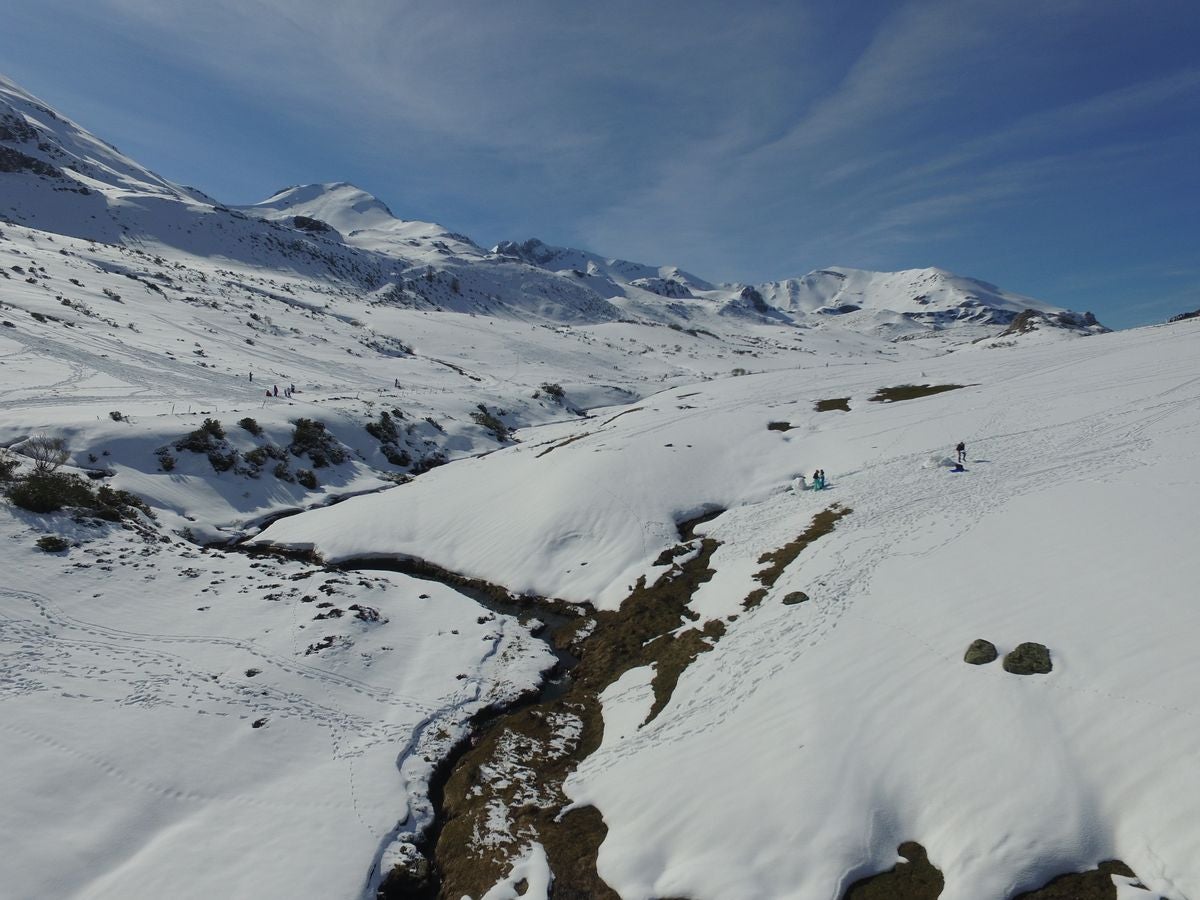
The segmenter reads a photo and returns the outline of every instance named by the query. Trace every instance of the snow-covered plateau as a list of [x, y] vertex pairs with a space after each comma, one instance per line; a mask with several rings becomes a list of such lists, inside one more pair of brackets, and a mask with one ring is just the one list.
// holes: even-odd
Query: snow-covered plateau
[[744, 286], [524, 239], [486, 249], [436, 224], [401, 220], [374, 196], [345, 183], [288, 187], [260, 203], [235, 208], [156, 176], [10, 82], [0, 79], [0, 493], [0, 865], [1, 894], [17, 898], [619, 898], [623, 900], [1200, 898], [1200, 658], [1196, 657], [1200, 462], [1200, 318], [1113, 334], [1092, 318], [934, 268], [885, 274], [831, 266], [793, 279]]

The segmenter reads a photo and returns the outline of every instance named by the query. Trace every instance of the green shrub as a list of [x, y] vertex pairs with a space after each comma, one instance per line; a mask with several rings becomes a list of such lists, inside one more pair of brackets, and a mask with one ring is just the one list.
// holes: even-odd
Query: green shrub
[[10, 454], [4, 450], [0, 450], [0, 481], [8, 481], [13, 475], [18, 467], [18, 461]]
[[273, 473], [278, 479], [289, 482], [295, 481], [289, 470], [288, 465], [285, 461], [279, 461], [273, 469]]
[[318, 481], [315, 475], [311, 470], [301, 468], [297, 469], [295, 477], [297, 482], [309, 490], [318, 488]]
[[95, 500], [90, 486], [86, 480], [74, 474], [35, 471], [24, 478], [11, 483], [5, 490], [5, 494], [14, 505], [31, 512], [40, 513], [54, 512], [66, 507], [88, 507], [94, 504]]
[[189, 451], [206, 455], [213, 469], [218, 472], [227, 471], [233, 467], [237, 459], [237, 451], [229, 447], [225, 441], [225, 433], [219, 421], [211, 418], [206, 418], [200, 427], [174, 443], [174, 448], [179, 451]]
[[70, 547], [70, 543], [61, 537], [54, 535], [46, 535], [36, 540], [36, 546], [41, 550], [48, 553], [55, 553], [65, 551]]
[[301, 418], [294, 423], [293, 439], [289, 447], [290, 452], [297, 457], [307, 454], [316, 468], [321, 468], [331, 464], [340, 464], [346, 460], [345, 451], [322, 422]]
[[446, 464], [448, 461], [444, 454], [439, 452], [435, 452], [417, 461], [412, 467], [412, 474], [417, 475], [422, 474], [436, 467]]
[[565, 390], [557, 383], [542, 383], [541, 390], [549, 396], [560, 402], [565, 398]]
[[176, 459], [165, 446], [155, 451], [158, 458], [161, 469], [165, 472], [171, 472], [175, 467], [176, 463]]
[[120, 422], [125, 421], [125, 417], [119, 410], [114, 410], [109, 413], [110, 417], [113, 421]]
[[134, 510], [140, 511], [148, 516], [154, 516], [147, 504], [135, 495], [127, 491], [114, 489], [106, 485], [101, 485], [95, 492], [98, 509], [115, 509], [121, 518], [131, 518]]
[[478, 404], [478, 409], [470, 414], [474, 422], [492, 433], [496, 440], [503, 442], [509, 438], [509, 429], [497, 416], [488, 411], [484, 404]]
[[112, 521], [134, 517], [136, 510], [152, 516], [150, 508], [133, 494], [103, 485], [94, 490], [86, 479], [67, 473], [34, 471], [26, 477], [13, 482], [5, 489], [5, 494], [14, 505], [31, 512], [42, 513], [56, 512], [64, 508], [78, 508], [90, 510], [94, 516]]
[[394, 442], [399, 438], [397, 426], [391, 416], [386, 410], [381, 412], [378, 421], [369, 422], [364, 426], [366, 431], [382, 443]]
[[412, 461], [411, 457], [406, 450], [396, 448], [394, 445], [386, 444], [381, 447], [381, 451], [390, 464], [402, 467], [410, 465]]
[[246, 431], [255, 436], [262, 436], [263, 430], [256, 420], [250, 417], [246, 417], [239, 420], [237, 424]]

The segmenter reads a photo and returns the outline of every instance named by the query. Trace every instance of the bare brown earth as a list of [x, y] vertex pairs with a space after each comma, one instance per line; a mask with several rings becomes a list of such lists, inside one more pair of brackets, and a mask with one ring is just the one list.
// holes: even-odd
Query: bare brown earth
[[950, 384], [938, 385], [913, 385], [909, 384], [880, 388], [869, 400], [876, 402], [895, 402], [928, 396], [965, 387], [965, 385]]
[[580, 659], [565, 693], [497, 720], [459, 761], [445, 785], [442, 813], [444, 821], [433, 855], [441, 883], [438, 896], [458, 900], [463, 894], [478, 897], [505, 875], [525, 844], [536, 839], [545, 848], [554, 877], [553, 898], [616, 898], [596, 872], [596, 855], [607, 829], [595, 808], [579, 808], [559, 818], [559, 811], [568, 803], [562, 786], [579, 762], [598, 748], [604, 731], [599, 694], [632, 667], [655, 665], [653, 716], [666, 705], [682, 671], [725, 630], [719, 620], [672, 635], [688, 618], [686, 607], [694, 591], [714, 575], [709, 563], [719, 543], [709, 539], [690, 539], [674, 557], [685, 557], [649, 586], [642, 578], [618, 610], [593, 613], [591, 623], [574, 631], [584, 635], [573, 648]]
[[753, 576], [763, 587], [752, 591], [742, 602], [743, 608], [749, 610], [760, 604], [787, 566], [791, 564], [807, 546], [820, 537], [831, 532], [841, 518], [853, 511], [835, 503], [815, 516], [807, 529], [793, 541], [776, 550], [765, 553], [759, 558], [758, 563], [767, 565]]
[[[898, 852], [905, 860], [886, 872], [864, 878], [851, 885], [843, 895], [843, 900], [937, 900], [944, 886], [944, 880], [940, 871], [929, 862], [925, 849], [919, 844], [909, 841], [899, 845]], [[1117, 900], [1117, 891], [1112, 879], [1113, 875], [1136, 877], [1131, 869], [1118, 859], [1100, 863], [1097, 869], [1058, 876], [1041, 888], [1016, 895], [1010, 900]]]
[[843, 398], [832, 398], [815, 401], [815, 409], [818, 412], [833, 411], [850, 411], [849, 401], [849, 397]]

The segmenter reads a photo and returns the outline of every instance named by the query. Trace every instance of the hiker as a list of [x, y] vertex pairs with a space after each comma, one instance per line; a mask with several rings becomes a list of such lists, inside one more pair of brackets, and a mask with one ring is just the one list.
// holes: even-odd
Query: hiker
[[252, 371], [248, 373], [249, 375], [249, 382], [253, 384], [253, 373]]
[[289, 396], [290, 396], [295, 393], [296, 389], [294, 383], [291, 383], [289, 387]]
[[822, 490], [826, 488], [827, 484], [826, 478], [826, 474], [823, 469], [818, 470], [819, 474], [820, 482], [820, 487]]
[[279, 392], [278, 385], [274, 385], [273, 390], [273, 394], [275, 397], [279, 397]]
[[269, 398], [272, 396], [270, 389], [265, 390], [265, 396]]
[[966, 456], [965, 442], [960, 441], [956, 446], [957, 460], [958, 464], [960, 465], [965, 462]]

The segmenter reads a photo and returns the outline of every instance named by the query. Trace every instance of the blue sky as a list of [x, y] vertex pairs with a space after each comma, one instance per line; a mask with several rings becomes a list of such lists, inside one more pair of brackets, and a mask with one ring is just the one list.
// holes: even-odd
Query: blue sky
[[530, 237], [655, 264], [675, 264], [712, 280], [762, 281], [834, 264], [886, 270], [936, 265], [1070, 308], [1091, 310], [1114, 328], [1146, 323], [1200, 307], [1200, 12], [1193, 1], [951, 0], [944, 2], [598, 2], [386, 2], [382, 0], [7, 0], [0, 38], [0, 71], [158, 173], [232, 203], [254, 202], [291, 183], [346, 180], [377, 194], [401, 217], [436, 221], [485, 243]]

